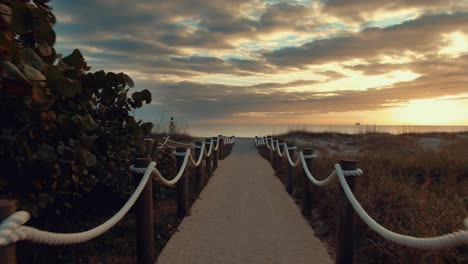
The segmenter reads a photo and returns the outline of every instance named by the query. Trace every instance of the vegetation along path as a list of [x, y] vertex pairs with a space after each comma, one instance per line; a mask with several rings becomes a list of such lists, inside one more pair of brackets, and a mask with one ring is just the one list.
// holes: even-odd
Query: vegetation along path
[[214, 176], [201, 194], [199, 199], [192, 207], [190, 216], [185, 218], [157, 260], [158, 264], [173, 263], [332, 263], [330, 256], [300, 212], [274, 173], [268, 162], [260, 157], [251, 139], [238, 139], [231, 155], [221, 163]]

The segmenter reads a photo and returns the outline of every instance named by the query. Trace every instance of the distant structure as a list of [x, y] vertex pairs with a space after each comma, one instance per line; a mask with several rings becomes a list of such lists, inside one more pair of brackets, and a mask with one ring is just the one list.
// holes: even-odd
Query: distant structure
[[175, 118], [171, 117], [170, 125], [169, 129], [170, 128], [169, 132], [171, 135], [175, 133], [175, 128], [174, 119]]
[[358, 122], [355, 123], [356, 126], [360, 126], [361, 124]]

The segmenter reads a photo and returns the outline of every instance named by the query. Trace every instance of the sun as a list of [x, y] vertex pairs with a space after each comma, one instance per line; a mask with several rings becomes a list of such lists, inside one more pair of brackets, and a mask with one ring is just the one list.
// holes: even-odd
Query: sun
[[420, 125], [468, 125], [468, 100], [445, 99], [437, 98], [435, 99], [428, 99], [412, 100], [405, 106], [395, 108], [391, 111], [394, 122], [398, 123]]

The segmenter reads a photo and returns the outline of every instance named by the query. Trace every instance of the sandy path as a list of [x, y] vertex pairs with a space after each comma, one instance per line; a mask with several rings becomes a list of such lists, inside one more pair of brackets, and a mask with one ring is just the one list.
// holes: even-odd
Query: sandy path
[[333, 263], [321, 242], [316, 238], [313, 231], [301, 214], [292, 200], [285, 191], [282, 184], [275, 176], [269, 164], [258, 155], [251, 139], [238, 139], [231, 155], [220, 163], [219, 168], [191, 209], [191, 216], [186, 217], [179, 227], [179, 232], [175, 233], [166, 246], [159, 257], [157, 263], [161, 264], [168, 263], [268, 263]]

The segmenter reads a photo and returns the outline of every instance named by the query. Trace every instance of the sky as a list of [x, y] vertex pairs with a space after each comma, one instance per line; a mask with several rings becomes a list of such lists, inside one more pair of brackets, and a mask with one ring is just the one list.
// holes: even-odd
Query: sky
[[149, 89], [152, 93], [153, 101], [136, 112], [137, 117], [156, 123], [164, 123], [171, 115], [180, 123], [190, 127], [209, 125], [326, 125], [341, 124], [418, 125], [468, 125], [468, 0], [301, 0], [275, 1], [245, 0], [143, 0], [139, 1], [109, 0], [64, 0], [51, 2], [58, 21], [55, 27], [57, 35], [56, 51], [66, 55], [76, 48], [81, 50], [92, 69], [127, 73], [135, 80], [136, 90]]

